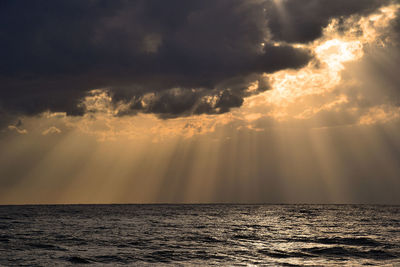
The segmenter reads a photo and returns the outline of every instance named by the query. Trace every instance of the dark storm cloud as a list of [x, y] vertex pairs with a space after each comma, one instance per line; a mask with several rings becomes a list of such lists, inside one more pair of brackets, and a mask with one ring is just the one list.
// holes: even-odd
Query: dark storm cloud
[[353, 15], [366, 15], [373, 12], [381, 6], [392, 2], [389, 0], [278, 0], [277, 2], [269, 1], [266, 10], [267, 16], [273, 39], [293, 43], [299, 42], [303, 43], [315, 40], [321, 36], [323, 28], [327, 26], [329, 22], [332, 18], [341, 18]]
[[392, 28], [392, 32], [394, 33], [394, 37], [396, 44], [394, 44], [398, 47], [400, 47], [400, 8], [396, 14], [396, 18], [393, 23]]
[[[138, 112], [156, 113], [163, 117], [207, 113], [223, 113], [241, 105], [248, 85], [259, 79], [260, 74], [288, 68], [299, 68], [311, 60], [308, 51], [294, 48], [289, 44], [277, 47], [269, 44], [268, 39], [271, 31], [275, 39], [287, 41], [305, 41], [315, 39], [320, 35], [321, 29], [331, 17], [370, 12], [384, 1], [329, 1], [282, 1], [291, 19], [290, 29], [282, 28], [281, 19], [270, 1], [254, 0], [201, 0], [178, 0], [162, 1], [158, 0], [116, 1], [89, 0], [43, 1], [10, 1], [0, 1], [0, 111], [9, 116], [21, 114], [33, 115], [47, 110], [65, 112], [72, 115], [81, 115], [84, 111], [78, 103], [89, 90], [97, 88], [110, 88], [115, 102], [129, 103], [130, 110], [125, 110], [125, 115]], [[143, 97], [149, 93], [154, 93], [154, 97], [143, 106]], [[202, 101], [208, 96], [214, 98], [215, 102]]]

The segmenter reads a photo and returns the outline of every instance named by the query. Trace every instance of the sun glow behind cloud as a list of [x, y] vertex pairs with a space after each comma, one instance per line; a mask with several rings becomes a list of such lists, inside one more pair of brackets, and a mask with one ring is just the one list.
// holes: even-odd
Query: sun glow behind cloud
[[[339, 105], [348, 103], [347, 91], [342, 92], [331, 97], [327, 97], [340, 87], [346, 87], [359, 82], [355, 80], [343, 80], [342, 76], [350, 72], [344, 66], [350, 62], [358, 62], [364, 55], [364, 48], [376, 45], [380, 46], [384, 31], [390, 24], [399, 5], [395, 5], [383, 8], [377, 13], [366, 18], [352, 17], [343, 23], [346, 31], [340, 31], [338, 27], [343, 27], [338, 20], [334, 20], [325, 28], [323, 37], [308, 45], [308, 48], [313, 50], [316, 56], [314, 61], [310, 62], [307, 66], [299, 70], [283, 70], [265, 77], [270, 82], [272, 90], [247, 98], [241, 112], [254, 112], [258, 109], [262, 110], [264, 115], [278, 121], [287, 121], [308, 118], [321, 111], [333, 110]], [[359, 34], [362, 28], [362, 35]]]

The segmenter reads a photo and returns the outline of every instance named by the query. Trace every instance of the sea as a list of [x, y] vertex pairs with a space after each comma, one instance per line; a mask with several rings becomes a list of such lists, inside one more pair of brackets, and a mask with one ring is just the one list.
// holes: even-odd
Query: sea
[[364, 266], [400, 266], [400, 206], [371, 205], [258, 205], [215, 204], [207, 205], [127, 205], [20, 205], [0, 206], [0, 266], [68, 266], [72, 265], [85, 266], [91, 265], [96, 266]]

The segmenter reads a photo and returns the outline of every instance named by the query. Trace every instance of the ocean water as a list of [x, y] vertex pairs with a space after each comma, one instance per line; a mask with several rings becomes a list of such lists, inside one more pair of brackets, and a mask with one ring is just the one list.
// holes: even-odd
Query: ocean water
[[43, 266], [84, 265], [107, 266], [130, 265], [134, 266], [195, 265], [201, 266], [208, 265], [224, 266], [241, 265], [292, 266], [341, 266], [345, 265], [400, 266], [400, 206], [341, 205], [216, 205], [44, 205], [22, 206], [0, 206], [0, 266]]

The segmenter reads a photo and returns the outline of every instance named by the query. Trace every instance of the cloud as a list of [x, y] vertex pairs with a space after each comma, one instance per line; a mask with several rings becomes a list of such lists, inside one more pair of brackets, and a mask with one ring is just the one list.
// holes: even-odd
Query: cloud
[[389, 3], [391, 1], [381, 0], [304, 0], [300, 1], [292, 0], [279, 0], [275, 1], [268, 1], [267, 16], [271, 33], [274, 39], [278, 41], [283, 41], [291, 43], [303, 43], [312, 41], [322, 36], [322, 29], [327, 26], [332, 18], [345, 18], [352, 15], [356, 15], [365, 16], [375, 11], [380, 7]]
[[61, 133], [61, 130], [54, 126], [51, 126], [51, 127], [47, 129], [42, 132], [42, 135], [57, 134]]
[[[317, 128], [326, 127], [359, 126], [388, 125], [399, 121], [400, 94], [398, 90], [400, 81], [396, 71], [399, 67], [400, 54], [397, 43], [392, 41], [399, 34], [392, 28], [398, 24], [398, 12], [400, 5], [392, 5], [382, 8], [369, 16], [359, 17], [352, 17], [341, 21], [333, 20], [324, 30], [324, 35], [319, 39], [308, 45], [314, 48], [317, 65], [310, 64], [300, 70], [295, 71], [285, 70], [268, 75], [272, 90], [247, 98], [241, 109], [236, 114], [262, 113], [257, 120], [253, 120], [245, 118], [243, 122], [248, 128], [263, 129], [282, 127]], [[339, 31], [344, 25], [345, 29]]]
[[[250, 75], [242, 77], [236, 77], [218, 84], [216, 88], [212, 89], [204, 88], [191, 89], [187, 88], [175, 88], [146, 94], [132, 98], [128, 103], [116, 103], [117, 115], [121, 116], [139, 112], [157, 114], [163, 118], [168, 118], [180, 116], [185, 116], [195, 114], [219, 114], [227, 112], [231, 107], [240, 107], [243, 102], [243, 98], [267, 90], [269, 87], [268, 80], [260, 75]], [[249, 85], [254, 87], [252, 91], [248, 91]]]
[[14, 131], [18, 133], [19, 134], [27, 134], [28, 132], [27, 130], [22, 128], [22, 121], [20, 120], [18, 120], [15, 125], [10, 125], [7, 127], [10, 131]]
[[[242, 105], [244, 97], [249, 95], [247, 88], [258, 81], [259, 87], [253, 94], [268, 89], [267, 82], [262, 80], [262, 73], [272, 73], [283, 69], [303, 67], [312, 57], [310, 51], [293, 46], [291, 42], [304, 42], [316, 39], [331, 18], [370, 12], [387, 1], [365, 0], [338, 1], [316, 0], [301, 1], [223, 0], [204, 1], [180, 0], [162, 1], [150, 0], [124, 1], [120, 0], [110, 1], [97, 0], [89, 1], [68, 0], [62, 1], [2, 1], [0, 12], [0, 41], [1, 45], [0, 80], [0, 111], [7, 114], [20, 115], [33, 115], [46, 111], [65, 112], [69, 115], [81, 115], [87, 111], [81, 101], [95, 88], [108, 88], [114, 106], [125, 106], [116, 115], [131, 115], [139, 112], [156, 114], [164, 118], [201, 114], [220, 114]], [[284, 24], [282, 14], [276, 9], [279, 2], [288, 19]], [[276, 41], [284, 41], [278, 46], [274, 45]]]

